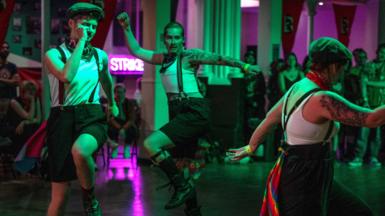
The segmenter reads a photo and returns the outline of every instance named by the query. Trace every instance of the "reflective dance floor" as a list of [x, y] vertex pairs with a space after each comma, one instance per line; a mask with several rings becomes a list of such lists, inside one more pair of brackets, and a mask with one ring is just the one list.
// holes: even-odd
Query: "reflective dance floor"
[[[155, 189], [160, 185], [168, 182], [165, 176], [158, 168], [147, 165], [138, 165], [136, 160], [126, 159], [112, 159], [109, 168], [99, 165], [100, 169], [97, 173], [97, 179], [96, 194], [102, 204], [104, 216], [171, 216], [184, 215], [183, 207], [167, 211], [162, 208], [170, 195], [167, 188], [160, 190]], [[258, 215], [261, 204], [265, 181], [268, 173], [273, 164], [264, 162], [258, 162], [244, 165], [236, 164], [208, 164], [197, 183], [197, 189], [203, 215], [209, 216]], [[19, 177], [0, 182], [0, 216], [36, 216], [45, 215], [50, 195], [50, 184], [35, 177]], [[369, 204], [376, 214], [385, 216], [385, 167], [375, 168], [365, 166], [358, 168], [351, 168], [346, 165], [337, 163], [335, 170], [336, 178]], [[78, 184], [74, 183], [67, 209], [67, 215], [75, 216], [82, 215], [81, 192]]]

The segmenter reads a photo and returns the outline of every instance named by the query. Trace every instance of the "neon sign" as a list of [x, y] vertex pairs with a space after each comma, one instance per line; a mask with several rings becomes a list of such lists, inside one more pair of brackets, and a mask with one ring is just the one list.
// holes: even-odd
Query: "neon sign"
[[109, 69], [111, 73], [111, 74], [120, 75], [142, 75], [144, 70], [144, 63], [142, 60], [129, 55], [109, 55]]

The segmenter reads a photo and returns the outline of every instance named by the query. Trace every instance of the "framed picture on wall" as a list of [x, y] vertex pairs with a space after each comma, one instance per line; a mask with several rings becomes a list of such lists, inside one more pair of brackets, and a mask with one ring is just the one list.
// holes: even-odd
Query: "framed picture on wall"
[[18, 44], [22, 43], [22, 36], [20, 35], [13, 35], [12, 39], [13, 41], [13, 43]]
[[59, 7], [57, 13], [58, 17], [65, 17], [66, 13], [66, 8], [64, 8], [60, 7], [60, 9]]
[[20, 12], [22, 7], [22, 4], [20, 2], [16, 2], [14, 5], [14, 7], [13, 11], [16, 12]]
[[20, 17], [14, 17], [12, 21], [12, 29], [15, 31], [20, 31], [22, 28], [22, 18]]
[[32, 47], [24, 47], [23, 46], [22, 51], [23, 56], [32, 56], [33, 52], [32, 54]]
[[36, 11], [40, 11], [41, 9], [41, 3], [39, 2], [34, 2], [33, 5], [33, 10]]
[[54, 34], [58, 34], [60, 31], [60, 19], [57, 18], [53, 18], [51, 21], [51, 33]]
[[41, 39], [35, 39], [34, 42], [34, 48], [41, 49]]
[[41, 32], [41, 22], [40, 17], [28, 16], [26, 21], [27, 31], [28, 34], [40, 34]]

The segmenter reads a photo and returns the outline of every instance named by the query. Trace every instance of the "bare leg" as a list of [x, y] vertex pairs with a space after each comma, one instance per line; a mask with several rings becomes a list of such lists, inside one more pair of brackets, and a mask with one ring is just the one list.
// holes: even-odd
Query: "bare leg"
[[47, 216], [60, 216], [64, 215], [66, 204], [67, 203], [70, 192], [70, 183], [68, 182], [52, 182], [51, 185], [51, 198], [48, 209], [47, 214]]
[[76, 169], [79, 182], [82, 188], [83, 198], [83, 204], [86, 215], [93, 215], [97, 216], [101, 215], [101, 209], [98, 201], [96, 200], [94, 192], [95, 176], [95, 164], [94, 160], [92, 156], [97, 149], [97, 141], [92, 135], [88, 134], [81, 134], [76, 140], [72, 148], [72, 153]]
[[96, 139], [92, 136], [88, 134], [81, 134], [76, 140], [72, 148], [72, 154], [76, 168], [77, 173], [80, 184], [84, 189], [89, 189], [94, 186], [95, 176], [95, 172], [94, 168], [95, 166], [94, 161], [92, 155], [97, 149], [97, 143]]
[[195, 190], [193, 186], [185, 179], [183, 174], [178, 170], [175, 163], [169, 153], [164, 149], [169, 146], [173, 146], [172, 142], [167, 135], [160, 131], [156, 131], [146, 138], [144, 142], [144, 146], [154, 163], [158, 164], [161, 169], [165, 172], [174, 187], [175, 191], [170, 200], [165, 206], [166, 209], [170, 209], [175, 208], [192, 199], [196, 199]]

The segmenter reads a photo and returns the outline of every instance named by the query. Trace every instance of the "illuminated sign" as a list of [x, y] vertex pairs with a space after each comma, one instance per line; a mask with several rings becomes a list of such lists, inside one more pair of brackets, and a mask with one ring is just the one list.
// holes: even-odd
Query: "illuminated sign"
[[111, 73], [111, 74], [120, 75], [142, 75], [144, 70], [144, 63], [142, 60], [129, 55], [109, 55], [109, 69]]

